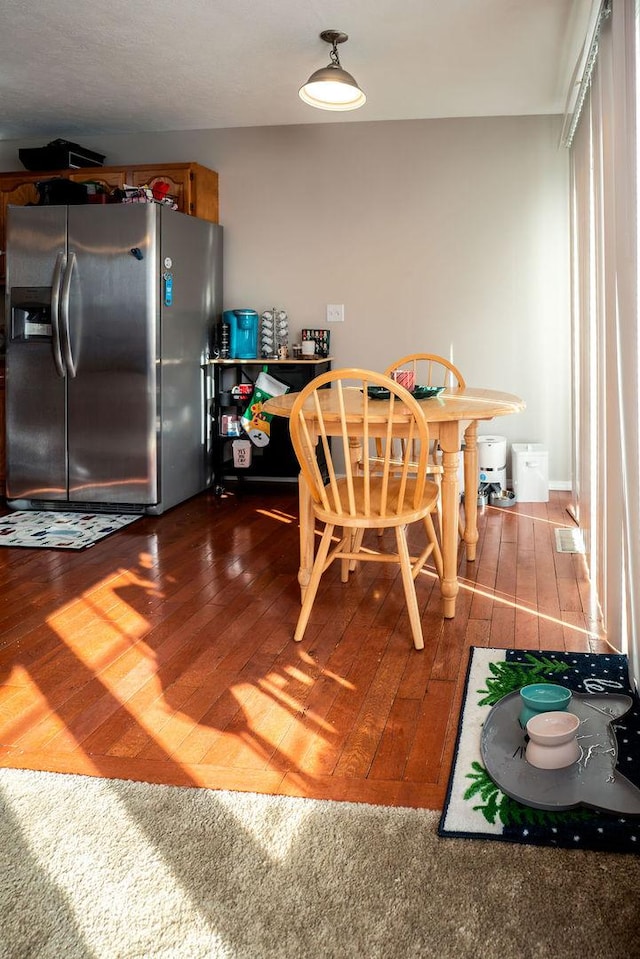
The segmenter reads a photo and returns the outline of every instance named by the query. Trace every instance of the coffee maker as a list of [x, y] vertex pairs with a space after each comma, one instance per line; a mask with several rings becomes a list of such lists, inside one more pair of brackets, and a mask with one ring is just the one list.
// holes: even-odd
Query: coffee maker
[[236, 359], [255, 359], [258, 355], [258, 338], [259, 316], [255, 310], [247, 309], [239, 309], [235, 310], [228, 310], [223, 312], [223, 323], [229, 326], [229, 357]]

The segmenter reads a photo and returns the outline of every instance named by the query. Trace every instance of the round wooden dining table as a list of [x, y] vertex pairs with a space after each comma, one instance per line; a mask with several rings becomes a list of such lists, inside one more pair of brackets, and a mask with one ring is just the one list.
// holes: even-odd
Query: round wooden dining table
[[[459, 586], [457, 577], [459, 529], [459, 490], [458, 475], [459, 453], [463, 449], [465, 498], [463, 538], [467, 561], [475, 560], [478, 537], [477, 522], [477, 494], [479, 482], [477, 455], [477, 432], [479, 423], [523, 411], [525, 402], [515, 395], [488, 389], [468, 387], [463, 388], [451, 387], [437, 396], [418, 401], [429, 426], [430, 437], [437, 440], [442, 453], [442, 531], [443, 575], [441, 581], [444, 618], [453, 618]], [[301, 474], [299, 481], [300, 535], [300, 564], [298, 578], [303, 598], [311, 574], [315, 544], [315, 523], [310, 492]], [[287, 393], [268, 400], [263, 407], [265, 413], [289, 418], [297, 393]], [[335, 390], [321, 390], [322, 407], [330, 411], [335, 400]], [[355, 389], [349, 399], [355, 409], [362, 404], [362, 394]], [[378, 400], [375, 413], [383, 413], [386, 400]], [[360, 455], [354, 447], [353, 456]]]

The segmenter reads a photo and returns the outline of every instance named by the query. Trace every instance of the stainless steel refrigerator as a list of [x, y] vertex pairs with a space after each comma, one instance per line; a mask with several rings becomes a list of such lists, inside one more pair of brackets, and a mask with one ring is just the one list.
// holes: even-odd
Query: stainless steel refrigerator
[[6, 379], [7, 503], [13, 508], [79, 509], [158, 514], [208, 487], [211, 480], [206, 363], [210, 357], [214, 330], [222, 307], [222, 227], [154, 204], [103, 205], [12, 207], [8, 209], [6, 310], [7, 332]]

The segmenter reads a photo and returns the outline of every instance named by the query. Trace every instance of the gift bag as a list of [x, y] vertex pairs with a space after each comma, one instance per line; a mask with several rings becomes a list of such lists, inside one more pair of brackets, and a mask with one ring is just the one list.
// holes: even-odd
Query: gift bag
[[254, 390], [248, 405], [241, 418], [242, 427], [254, 445], [261, 447], [267, 446], [270, 439], [270, 426], [272, 418], [271, 414], [264, 413], [263, 406], [268, 399], [288, 392], [289, 387], [269, 375], [265, 370], [258, 375], [255, 385]]

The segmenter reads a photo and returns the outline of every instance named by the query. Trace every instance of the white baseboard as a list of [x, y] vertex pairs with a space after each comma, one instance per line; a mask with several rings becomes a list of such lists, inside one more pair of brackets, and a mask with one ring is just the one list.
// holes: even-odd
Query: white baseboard
[[[549, 490], [560, 491], [572, 491], [572, 485], [571, 481], [561, 480], [549, 481]], [[507, 488], [513, 489], [512, 477], [507, 477]]]

